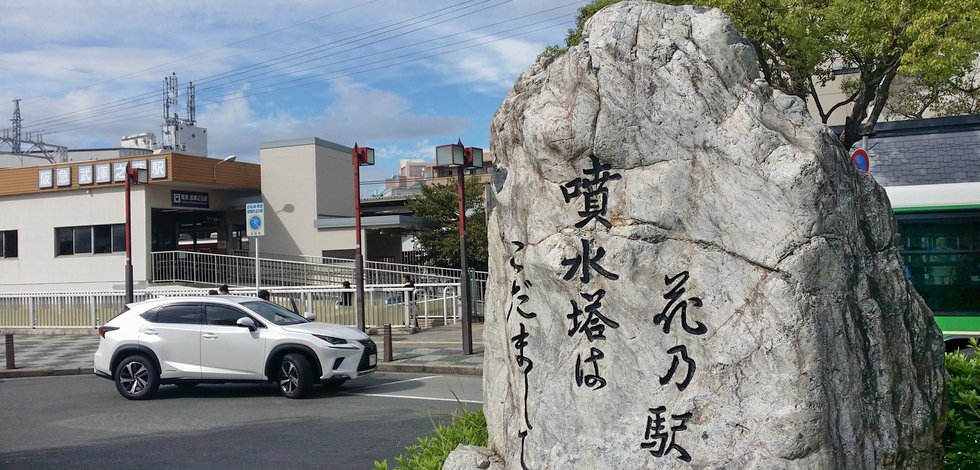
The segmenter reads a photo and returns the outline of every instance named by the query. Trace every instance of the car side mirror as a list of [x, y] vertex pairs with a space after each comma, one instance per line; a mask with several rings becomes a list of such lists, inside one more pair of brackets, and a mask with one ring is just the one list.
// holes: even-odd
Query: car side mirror
[[316, 315], [315, 313], [307, 312], [304, 314], [304, 318], [311, 322], [315, 320], [316, 319]]
[[248, 317], [243, 317], [236, 320], [236, 325], [240, 327], [244, 327], [249, 329], [249, 331], [256, 331], [257, 328], [254, 320]]

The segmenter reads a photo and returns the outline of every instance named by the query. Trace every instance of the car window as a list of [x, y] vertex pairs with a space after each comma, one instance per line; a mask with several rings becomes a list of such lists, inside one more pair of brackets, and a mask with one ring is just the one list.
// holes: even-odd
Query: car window
[[227, 326], [236, 326], [239, 318], [249, 316], [244, 312], [236, 308], [220, 305], [211, 305], [205, 304], [205, 312], [206, 324], [210, 325]]
[[175, 305], [167, 305], [160, 308], [157, 313], [156, 318], [157, 323], [197, 324], [201, 323], [201, 319], [198, 304], [179, 304]]
[[258, 300], [256, 301], [248, 301], [241, 304], [265, 319], [277, 325], [288, 325], [308, 322], [305, 318], [295, 313], [276, 304], [264, 301]]

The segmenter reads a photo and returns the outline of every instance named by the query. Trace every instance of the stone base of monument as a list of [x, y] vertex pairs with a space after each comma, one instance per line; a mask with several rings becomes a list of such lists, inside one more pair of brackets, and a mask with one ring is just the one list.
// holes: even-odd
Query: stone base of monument
[[489, 449], [484, 447], [461, 445], [452, 451], [441, 469], [446, 470], [504, 470], [503, 460]]

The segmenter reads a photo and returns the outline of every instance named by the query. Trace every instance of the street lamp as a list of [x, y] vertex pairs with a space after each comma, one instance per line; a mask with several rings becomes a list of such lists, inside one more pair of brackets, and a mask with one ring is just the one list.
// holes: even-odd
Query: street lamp
[[147, 184], [147, 170], [144, 168], [137, 168], [132, 166], [132, 162], [127, 162], [127, 166], [125, 184], [125, 207], [126, 215], [125, 230], [126, 252], [126, 269], [125, 273], [126, 299], [127, 304], [134, 302], [133, 272], [132, 259], [131, 234], [131, 204], [130, 200], [131, 186], [135, 184]]
[[473, 169], [483, 167], [483, 150], [475, 147], [464, 147], [460, 139], [456, 144], [436, 146], [436, 167], [457, 168], [457, 179], [460, 250], [460, 295], [462, 307], [462, 337], [464, 354], [472, 354], [472, 321], [470, 309], [468, 265], [466, 250], [465, 210], [464, 169], [468, 168]]
[[356, 142], [352, 152], [352, 163], [354, 170], [354, 206], [355, 228], [355, 269], [356, 293], [356, 321], [358, 329], [365, 332], [364, 289], [363, 258], [361, 248], [361, 224], [359, 167], [373, 165], [375, 161], [375, 152], [373, 148], [367, 147], [358, 147]]
[[212, 181], [216, 183], [216, 170], [217, 166], [223, 163], [230, 162], [234, 162], [236, 159], [236, 155], [230, 155], [213, 165], [213, 177]]

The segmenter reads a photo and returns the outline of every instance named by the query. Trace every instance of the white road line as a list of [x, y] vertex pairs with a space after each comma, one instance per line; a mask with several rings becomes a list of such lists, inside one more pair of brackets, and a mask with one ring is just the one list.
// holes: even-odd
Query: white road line
[[451, 398], [441, 398], [425, 397], [405, 395], [385, 394], [355, 393], [347, 392], [342, 392], [343, 395], [379, 397], [392, 398], [400, 398], [421, 400], [434, 401], [457, 402], [464, 403], [483, 404], [482, 401]]
[[355, 388], [351, 390], [353, 391], [364, 390], [379, 387], [409, 382], [418, 381], [439, 377], [440, 376], [426, 376], [428, 377], [415, 378], [397, 381], [391, 382], [387, 382], [368, 386]]

